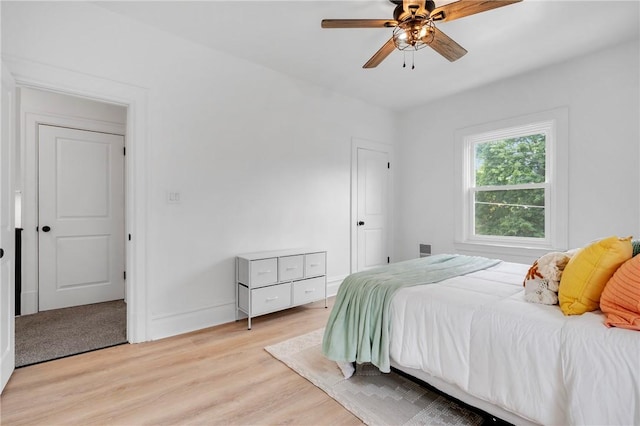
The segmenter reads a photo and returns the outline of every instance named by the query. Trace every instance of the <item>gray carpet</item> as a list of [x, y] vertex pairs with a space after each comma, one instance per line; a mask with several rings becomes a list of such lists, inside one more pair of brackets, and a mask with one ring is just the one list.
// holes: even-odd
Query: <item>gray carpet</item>
[[444, 425], [453, 426], [480, 425], [484, 422], [482, 416], [439, 394], [417, 384], [393, 372], [384, 374], [369, 364], [359, 365], [354, 376], [348, 379], [344, 378], [336, 363], [329, 360], [321, 354], [321, 343], [324, 329], [313, 332], [265, 348], [269, 353], [333, 398], [365, 423], [369, 425]]
[[15, 317], [15, 352], [16, 367], [21, 367], [94, 350], [116, 345], [126, 343], [126, 305], [123, 300], [45, 311], [34, 314]]

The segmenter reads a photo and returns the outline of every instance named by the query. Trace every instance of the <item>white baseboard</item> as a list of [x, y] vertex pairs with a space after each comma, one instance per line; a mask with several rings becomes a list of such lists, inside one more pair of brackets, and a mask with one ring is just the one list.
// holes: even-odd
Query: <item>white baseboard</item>
[[342, 282], [346, 277], [348, 275], [342, 275], [344, 276], [333, 277], [327, 278], [327, 297], [331, 297], [336, 295], [340, 286]]
[[200, 308], [192, 311], [159, 315], [150, 320], [149, 335], [150, 340], [155, 340], [173, 336], [198, 330], [230, 322], [236, 319], [234, 311], [235, 301], [231, 301], [222, 303], [218, 305]]
[[[187, 312], [166, 314], [153, 317], [150, 322], [149, 333], [150, 340], [155, 340], [190, 332], [230, 322], [235, 320], [235, 301], [230, 301], [213, 306], [201, 308]], [[327, 278], [327, 297], [332, 297], [336, 295], [339, 288], [346, 275], [335, 277]]]

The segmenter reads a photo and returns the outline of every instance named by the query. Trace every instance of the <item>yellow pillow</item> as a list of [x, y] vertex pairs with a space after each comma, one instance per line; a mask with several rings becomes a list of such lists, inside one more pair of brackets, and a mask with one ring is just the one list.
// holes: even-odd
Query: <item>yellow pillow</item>
[[598, 309], [601, 294], [607, 282], [622, 263], [631, 258], [633, 250], [630, 237], [626, 238], [620, 238], [613, 236], [593, 243], [582, 249], [572, 257], [563, 272], [560, 283], [558, 296], [561, 310], [566, 315], [578, 315]]

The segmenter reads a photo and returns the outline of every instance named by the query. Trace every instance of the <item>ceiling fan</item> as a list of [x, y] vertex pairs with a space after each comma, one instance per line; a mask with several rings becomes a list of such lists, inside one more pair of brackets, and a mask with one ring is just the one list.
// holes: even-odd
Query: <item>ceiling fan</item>
[[321, 24], [322, 28], [394, 28], [392, 37], [364, 64], [363, 68], [373, 68], [377, 66], [395, 49], [404, 50], [416, 50], [429, 46], [447, 59], [452, 62], [465, 55], [467, 51], [435, 26], [435, 22], [446, 22], [483, 12], [522, 1], [523, 0], [460, 0], [437, 7], [434, 1], [428, 0], [388, 0], [396, 5], [393, 15], [393, 19], [324, 19]]

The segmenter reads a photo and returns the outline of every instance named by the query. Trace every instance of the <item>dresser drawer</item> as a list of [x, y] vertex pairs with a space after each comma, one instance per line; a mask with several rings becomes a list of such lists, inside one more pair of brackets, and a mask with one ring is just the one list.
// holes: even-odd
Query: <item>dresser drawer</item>
[[278, 259], [278, 281], [282, 282], [285, 281], [291, 281], [297, 279], [303, 278], [304, 274], [304, 255], [297, 255], [295, 256], [290, 256], [282, 257]]
[[244, 313], [247, 317], [247, 328], [251, 330], [252, 318], [292, 307], [306, 304], [324, 299], [327, 308], [326, 297], [327, 292], [326, 285], [326, 252], [321, 248], [310, 248], [306, 249], [289, 249], [273, 251], [248, 253], [236, 256], [236, 320]]
[[257, 315], [289, 307], [291, 304], [291, 283], [281, 284], [252, 290], [251, 310], [252, 315]]
[[277, 258], [268, 258], [270, 259], [254, 260], [250, 262], [251, 276], [250, 280], [252, 288], [260, 287], [277, 283], [277, 269], [278, 265]]
[[326, 253], [314, 253], [305, 255], [305, 277], [311, 277], [323, 275], [326, 273]]
[[325, 297], [325, 277], [319, 277], [315, 278], [307, 279], [299, 281], [293, 283], [293, 304], [298, 305], [308, 303], [322, 299]]

